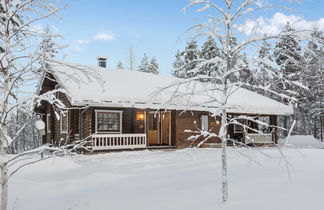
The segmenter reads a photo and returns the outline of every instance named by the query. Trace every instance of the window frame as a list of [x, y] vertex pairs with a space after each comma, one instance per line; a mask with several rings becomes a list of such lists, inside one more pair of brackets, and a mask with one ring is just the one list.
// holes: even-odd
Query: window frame
[[[61, 112], [60, 115], [60, 133], [63, 134], [67, 134], [69, 129], [69, 114], [68, 110], [65, 110]], [[66, 117], [67, 118], [66, 123], [66, 130], [63, 130], [63, 117]], [[65, 116], [62, 115], [65, 114]]]
[[[123, 111], [121, 110], [95, 110], [95, 133], [106, 133], [117, 134], [121, 134], [122, 132], [122, 117]], [[120, 115], [119, 122], [119, 131], [99, 131], [98, 128], [98, 113], [118, 113]]]

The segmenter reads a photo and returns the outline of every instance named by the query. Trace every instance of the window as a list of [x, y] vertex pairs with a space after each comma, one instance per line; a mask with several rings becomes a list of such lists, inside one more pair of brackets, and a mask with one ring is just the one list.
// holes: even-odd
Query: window
[[201, 115], [201, 129], [204, 130], [208, 130], [208, 126], [209, 128], [208, 123], [208, 115]]
[[[136, 120], [135, 125], [136, 123], [136, 128], [140, 129], [144, 129], [145, 125], [145, 113], [143, 112], [136, 112], [135, 118]], [[143, 131], [144, 133], [144, 130]]]
[[259, 130], [261, 132], [265, 134], [267, 134], [271, 132], [271, 128], [269, 127], [270, 123], [270, 117], [266, 116], [261, 116], [257, 119], [260, 121], [266, 124], [258, 124]]
[[61, 114], [60, 119], [61, 117], [60, 122], [60, 127], [61, 133], [67, 133], [68, 131], [68, 111], [63, 111]]
[[52, 115], [48, 114], [46, 116], [46, 128], [48, 133], [52, 132], [51, 131], [51, 116]]
[[121, 124], [122, 118], [121, 120], [122, 115], [122, 111], [96, 111], [96, 131], [99, 132], [116, 132], [121, 133]]
[[[234, 124], [234, 133], [243, 133], [244, 127], [242, 125]], [[237, 119], [238, 123], [245, 125], [243, 124], [245, 124], [245, 120], [243, 119]]]

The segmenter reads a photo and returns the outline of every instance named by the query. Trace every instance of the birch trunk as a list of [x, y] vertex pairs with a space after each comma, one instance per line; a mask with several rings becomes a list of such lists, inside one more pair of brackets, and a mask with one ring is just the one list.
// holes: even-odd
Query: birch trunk
[[222, 121], [222, 125], [220, 129], [220, 135], [222, 143], [222, 151], [221, 155], [222, 161], [222, 194], [223, 202], [226, 202], [228, 198], [228, 187], [227, 168], [227, 150], [226, 152], [227, 146], [227, 141], [226, 134], [227, 136], [226, 118], [227, 114], [225, 108], [223, 111]]
[[[227, 165], [227, 153], [226, 149], [227, 145], [227, 103], [229, 83], [228, 76], [224, 77], [223, 83], [222, 108], [222, 122], [219, 135], [221, 139], [222, 143], [222, 154], [221, 152], [222, 160], [222, 194], [223, 202], [226, 202], [228, 198], [228, 188]], [[230, 56], [231, 52], [230, 47], [231, 37], [230, 18], [230, 14], [232, 2], [230, 1], [226, 1], [227, 11], [226, 9], [225, 24], [225, 29], [226, 33], [225, 42], [225, 59], [224, 63], [225, 69], [225, 75], [231, 70], [231, 60]]]
[[[10, 89], [9, 68], [10, 64], [10, 60], [9, 56], [11, 55], [11, 46], [9, 37], [10, 37], [9, 29], [10, 21], [10, 16], [9, 12], [5, 12], [5, 21], [6, 19], [5, 26], [5, 30], [3, 34], [3, 39], [5, 51], [6, 55], [1, 62], [1, 69], [3, 77], [3, 92], [1, 104], [2, 111], [0, 113], [0, 127], [1, 131], [0, 138], [0, 155], [4, 155], [6, 152], [6, 148], [10, 145], [7, 145], [8, 141], [7, 137], [8, 135], [7, 131], [7, 127], [5, 123], [8, 113], [7, 112], [8, 104], [8, 100]], [[5, 10], [8, 11], [8, 2], [6, 2], [5, 6]]]
[[3, 164], [1, 167], [1, 203], [0, 210], [7, 210], [8, 202], [8, 171], [7, 164]]

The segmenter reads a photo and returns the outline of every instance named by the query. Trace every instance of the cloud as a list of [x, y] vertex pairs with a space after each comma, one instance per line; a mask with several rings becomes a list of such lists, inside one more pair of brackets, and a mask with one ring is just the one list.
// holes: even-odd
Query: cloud
[[84, 52], [85, 50], [85, 49], [77, 45], [75, 45], [74, 47], [73, 45], [73, 50], [76, 52]]
[[112, 34], [102, 33], [98, 33], [100, 34], [95, 34], [91, 39], [83, 40], [79, 39], [81, 40], [75, 40], [76, 46], [78, 46], [73, 48], [75, 48], [74, 50], [79, 52], [84, 50], [78, 45], [84, 45], [92, 43], [94, 41], [110, 41], [115, 40], [115, 36]]
[[93, 40], [108, 41], [110, 41], [115, 40], [115, 36], [111, 34], [104, 33], [101, 33], [97, 34], [93, 36]]
[[76, 40], [75, 42], [78, 44], [88, 44], [91, 42], [88, 40]]
[[311, 30], [315, 27], [316, 27], [320, 30], [324, 30], [324, 18], [321, 18], [317, 20], [313, 21], [309, 21], [299, 16], [291, 15], [286, 15], [282, 13], [278, 12], [277, 12], [270, 18], [261, 17], [255, 20], [247, 20], [244, 24], [238, 25], [237, 24], [237, 29], [247, 35], [249, 35], [253, 33], [262, 34], [278, 34], [283, 28], [286, 24], [288, 22], [297, 30]]

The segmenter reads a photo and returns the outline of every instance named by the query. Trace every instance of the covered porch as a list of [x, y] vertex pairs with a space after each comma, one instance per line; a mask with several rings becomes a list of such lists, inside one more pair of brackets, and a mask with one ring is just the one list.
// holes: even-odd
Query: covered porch
[[171, 111], [159, 111], [159, 112], [148, 110], [136, 109], [128, 108], [112, 110], [94, 108], [88, 113], [92, 113], [92, 117], [94, 122], [94, 126], [93, 133], [88, 136], [91, 138], [91, 147], [94, 151], [115, 150], [142, 149], [175, 148], [175, 142], [172, 138], [171, 126], [175, 123], [171, 116]]
[[[247, 145], [252, 144], [256, 145], [271, 144], [276, 144], [278, 140], [277, 129], [277, 115], [252, 115], [253, 120], [248, 120], [244, 119], [238, 120], [241, 124], [249, 127], [249, 128], [235, 124], [229, 128], [229, 132], [230, 138]], [[234, 114], [233, 117], [239, 116]]]

